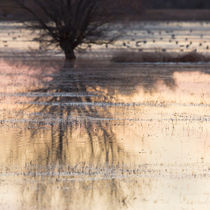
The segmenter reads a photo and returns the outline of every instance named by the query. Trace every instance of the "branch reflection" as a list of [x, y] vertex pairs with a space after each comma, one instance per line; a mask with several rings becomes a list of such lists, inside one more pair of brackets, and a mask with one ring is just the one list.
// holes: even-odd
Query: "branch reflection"
[[[137, 92], [137, 87], [143, 87], [145, 92], [155, 91], [157, 82], [161, 81], [168, 87], [173, 89], [176, 85], [173, 76], [173, 71], [167, 71], [157, 72], [157, 68], [148, 72], [146, 68], [122, 66], [107, 64], [102, 66], [98, 65], [83, 64], [76, 66], [72, 66], [66, 63], [62, 66], [55, 64], [55, 68], [50, 69], [45, 65], [40, 65], [29, 63], [17, 63], [20, 72], [23, 66], [27, 66], [26, 75], [32, 69], [39, 72], [27, 78], [34, 77], [35, 82], [29, 82], [33, 87], [25, 87], [25, 91], [13, 93], [22, 108], [16, 121], [21, 131], [16, 141], [12, 140], [11, 152], [8, 161], [8, 165], [12, 162], [19, 166], [17, 172], [25, 177], [31, 176], [34, 182], [32, 190], [28, 188], [29, 184], [27, 181], [21, 189], [22, 200], [27, 200], [28, 207], [37, 204], [37, 198], [41, 206], [34, 207], [38, 209], [49, 205], [46, 201], [51, 200], [53, 193], [58, 187], [59, 201], [54, 205], [62, 205], [66, 208], [71, 198], [75, 203], [71, 206], [78, 206], [77, 199], [81, 203], [88, 200], [97, 201], [102, 192], [106, 191], [106, 197], [103, 201], [108, 200], [108, 205], [128, 208], [130, 200], [134, 200], [136, 192], [141, 191], [142, 187], [150, 187], [150, 181], [137, 178], [140, 172], [137, 164], [144, 163], [142, 151], [141, 139], [145, 139], [143, 133], [141, 137], [141, 128], [136, 126], [134, 119], [135, 113], [135, 100], [120, 102], [117, 97], [130, 96]], [[139, 128], [137, 141], [133, 144], [133, 134], [131, 129]], [[80, 190], [77, 194], [73, 190], [77, 185]], [[120, 180], [125, 178], [130, 180], [125, 183]], [[137, 147], [139, 152], [134, 152], [133, 147]], [[141, 105], [136, 110], [141, 113]], [[14, 111], [17, 113], [18, 106]]]
[[[47, 74], [42, 77], [42, 87], [34, 89], [30, 92], [32, 96], [34, 96], [24, 110], [26, 112], [33, 110], [31, 116], [31, 120], [28, 126], [33, 127], [31, 138], [36, 140], [42, 126], [50, 126], [51, 143], [47, 145], [47, 152], [41, 152], [41, 160], [44, 160], [46, 165], [51, 165], [57, 163], [60, 165], [65, 164], [70, 164], [69, 160], [74, 159], [74, 163], [79, 163], [95, 165], [95, 166], [103, 164], [114, 165], [118, 164], [121, 159], [119, 156], [123, 156], [123, 150], [116, 140], [116, 136], [113, 130], [113, 125], [111, 122], [113, 119], [113, 113], [112, 109], [115, 105], [108, 93], [97, 86], [105, 83], [99, 78], [97, 78], [97, 74], [87, 72], [86, 69], [72, 67], [66, 62], [63, 67], [57, 71], [51, 74]], [[81, 151], [75, 151], [75, 156], [71, 158], [72, 155], [71, 146], [78, 141], [84, 142], [85, 146]]]

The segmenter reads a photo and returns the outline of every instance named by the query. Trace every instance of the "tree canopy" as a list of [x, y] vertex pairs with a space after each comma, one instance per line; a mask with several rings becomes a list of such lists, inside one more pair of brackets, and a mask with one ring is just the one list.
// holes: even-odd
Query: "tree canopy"
[[[100, 37], [103, 37], [105, 28], [101, 26], [113, 19], [116, 10], [123, 12], [123, 10], [128, 10], [128, 5], [127, 1], [123, 0], [118, 0], [112, 3], [110, 0], [44, 0], [14, 0], [22, 9], [27, 12], [34, 21], [30, 26], [32, 29], [39, 30], [40, 34], [39, 38], [37, 40], [48, 45], [54, 44], [59, 46], [63, 51], [67, 60], [75, 59], [75, 55], [74, 51], [76, 47], [82, 43], [87, 42], [91, 42], [95, 40]], [[136, 4], [131, 4], [131, 8], [136, 8]]]

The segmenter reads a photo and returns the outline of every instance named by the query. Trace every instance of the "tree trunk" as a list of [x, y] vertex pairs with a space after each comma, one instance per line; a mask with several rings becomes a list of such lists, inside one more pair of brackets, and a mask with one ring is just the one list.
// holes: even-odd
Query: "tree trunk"
[[76, 57], [74, 53], [74, 50], [70, 49], [65, 49], [64, 51], [65, 55], [65, 59], [68, 61], [73, 61], [77, 58]]

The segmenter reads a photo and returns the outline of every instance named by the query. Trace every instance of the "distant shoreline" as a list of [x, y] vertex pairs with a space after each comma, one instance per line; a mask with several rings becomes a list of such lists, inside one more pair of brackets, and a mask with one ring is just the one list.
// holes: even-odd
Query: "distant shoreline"
[[[136, 14], [129, 13], [126, 15], [116, 14], [116, 20], [123, 21], [210, 21], [210, 9], [150, 9], [142, 11], [142, 14]], [[12, 20], [16, 21], [20, 20], [24, 18], [23, 11], [19, 8], [14, 6], [8, 5], [10, 6], [4, 6], [0, 8], [0, 20]]]
[[181, 10], [173, 9], [164, 9], [160, 10], [147, 10], [140, 16], [140, 20], [160, 21], [210, 21], [210, 9], [204, 10], [199, 10], [185, 9]]

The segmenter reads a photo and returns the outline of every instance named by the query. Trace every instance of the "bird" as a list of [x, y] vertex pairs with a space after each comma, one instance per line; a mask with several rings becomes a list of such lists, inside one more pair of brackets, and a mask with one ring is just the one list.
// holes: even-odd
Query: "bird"
[[175, 39], [175, 34], [172, 34], [171, 37], [173, 39]]
[[141, 41], [137, 41], [136, 44], [137, 48], [139, 45], [140, 47]]

